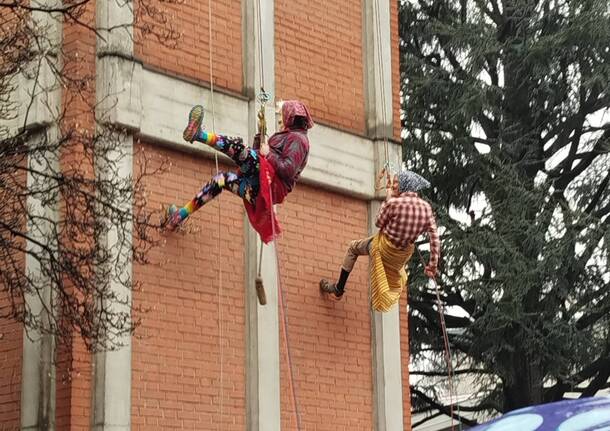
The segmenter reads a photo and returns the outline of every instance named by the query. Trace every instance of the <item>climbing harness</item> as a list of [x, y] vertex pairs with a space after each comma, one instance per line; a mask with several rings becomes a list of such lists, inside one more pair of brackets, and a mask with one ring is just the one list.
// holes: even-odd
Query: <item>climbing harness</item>
[[266, 104], [270, 99], [270, 95], [264, 91], [264, 87], [261, 87], [259, 95], [256, 97], [259, 102], [259, 110], [257, 114], [258, 124], [258, 131], [261, 141], [261, 146], [266, 142], [267, 126], [265, 115]]

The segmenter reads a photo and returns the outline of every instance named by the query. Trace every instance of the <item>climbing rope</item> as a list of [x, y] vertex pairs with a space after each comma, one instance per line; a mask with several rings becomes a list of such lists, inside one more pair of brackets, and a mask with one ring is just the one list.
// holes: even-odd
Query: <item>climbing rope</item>
[[[444, 308], [441, 299], [439, 286], [435, 278], [431, 278], [434, 284], [440, 323], [443, 337], [445, 359], [447, 366], [448, 379], [451, 425], [451, 430], [454, 431], [454, 399], [457, 410], [458, 417], [460, 413], [459, 405], [453, 382], [454, 376], [452, 362], [452, 354], [448, 334], [444, 317]], [[418, 247], [416, 247], [422, 266], [426, 266], [421, 252]], [[462, 426], [461, 421], [458, 421], [458, 427], [459, 431], [462, 431]]]
[[[301, 420], [298, 406], [294, 372], [291, 349], [289, 339], [288, 309], [285, 294], [282, 283], [281, 268], [279, 254], [279, 249], [276, 237], [275, 225], [276, 221], [274, 208], [272, 208], [270, 213], [273, 239], [273, 243], [275, 251], [276, 269], [276, 280], [278, 288], [278, 297], [280, 316], [283, 326], [283, 341], [285, 349], [287, 365], [289, 372], [289, 387], [291, 396], [292, 406], [297, 428], [297, 431], [301, 431]], [[266, 184], [269, 189], [272, 203], [273, 201], [273, 195], [270, 181], [267, 179]]]
[[[221, 225], [222, 217], [220, 200], [218, 200], [218, 207], [217, 224], [218, 228], [217, 243], [217, 254], [216, 252], [218, 275], [218, 290], [217, 294], [218, 322], [219, 354], [219, 371], [220, 375], [219, 380], [220, 386], [219, 415], [218, 430], [222, 428], [224, 397], [224, 351], [223, 340], [224, 336], [223, 325], [223, 283], [221, 261]], [[212, 22], [212, 0], [208, 0], [208, 15], [209, 59], [210, 102], [212, 114], [212, 132], [216, 132], [215, 121], [214, 85], [213, 70], [213, 45]], [[214, 155], [216, 175], [220, 174], [218, 153], [215, 150]]]
[[391, 172], [392, 168], [389, 159], [389, 145], [387, 129], [388, 123], [387, 123], [386, 94], [385, 82], [384, 78], [385, 72], [382, 50], [381, 37], [381, 25], [380, 10], [378, 0], [374, 1], [374, 14], [376, 21], [377, 45], [376, 54], [379, 67], [379, 84], [381, 103], [381, 110], [383, 126], [383, 130], [382, 134], [384, 145], [385, 163], [384, 168]]
[[[281, 267], [279, 253], [279, 249], [276, 238], [277, 233], [275, 229], [276, 217], [273, 204], [270, 213], [272, 229], [273, 243], [275, 251], [276, 277], [276, 281], [278, 288], [278, 297], [280, 316], [283, 327], [283, 343], [285, 347], [287, 364], [289, 371], [289, 385], [293, 411], [295, 418], [298, 431], [301, 431], [301, 420], [298, 406], [294, 372], [291, 349], [289, 341], [288, 316], [287, 304], [282, 283]], [[270, 99], [269, 94], [265, 92], [263, 44], [262, 32], [261, 5], [260, 0], [257, 0], [256, 9], [256, 22], [258, 34], [258, 44], [260, 83], [261, 85], [260, 92], [257, 98], [260, 105], [258, 113], [258, 128], [260, 136], [261, 149], [265, 142], [267, 128], [265, 116], [265, 110], [266, 104]], [[258, 274], [256, 282], [257, 295], [262, 306], [266, 303], [262, 281], [262, 268], [263, 244], [261, 240], [259, 255], [258, 270]], [[269, 190], [269, 194], [273, 203], [273, 196], [270, 179], [266, 178], [261, 186], [266, 185]], [[264, 301], [261, 301], [261, 292]]]
[[264, 65], [263, 48], [262, 29], [261, 6], [260, 0], [257, 0], [257, 6], [255, 11], [256, 15], [256, 23], [258, 35], [258, 42], [259, 64], [259, 76], [261, 85], [261, 89], [265, 87], [264, 76]]

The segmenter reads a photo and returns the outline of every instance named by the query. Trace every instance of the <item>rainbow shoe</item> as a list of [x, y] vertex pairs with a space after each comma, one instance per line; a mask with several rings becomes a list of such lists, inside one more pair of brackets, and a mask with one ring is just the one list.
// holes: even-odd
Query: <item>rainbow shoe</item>
[[200, 105], [195, 105], [191, 110], [189, 114], [189, 118], [188, 123], [183, 133], [183, 139], [188, 142], [193, 142], [201, 129], [201, 127], [204, 115], [204, 108]]
[[161, 223], [161, 227], [170, 231], [175, 230], [180, 223], [180, 219], [177, 206], [173, 204], [166, 209], [164, 217]]

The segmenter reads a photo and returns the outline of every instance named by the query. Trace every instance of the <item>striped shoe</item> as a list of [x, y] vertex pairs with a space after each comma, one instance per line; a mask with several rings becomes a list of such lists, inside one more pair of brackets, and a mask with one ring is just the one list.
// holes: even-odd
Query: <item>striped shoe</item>
[[161, 228], [170, 231], [174, 231], [179, 226], [181, 221], [177, 206], [174, 204], [172, 204], [166, 208], [162, 222], [161, 220]]
[[204, 115], [204, 108], [200, 105], [195, 105], [191, 110], [189, 114], [189, 120], [187, 125], [183, 133], [183, 139], [188, 142], [193, 142], [195, 139], [201, 128], [202, 123]]

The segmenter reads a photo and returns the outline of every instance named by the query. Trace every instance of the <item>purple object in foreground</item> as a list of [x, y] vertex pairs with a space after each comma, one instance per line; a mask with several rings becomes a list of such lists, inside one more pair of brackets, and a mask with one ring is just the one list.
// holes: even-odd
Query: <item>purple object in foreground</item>
[[568, 400], [529, 407], [513, 411], [502, 416], [497, 419], [470, 429], [474, 431], [592, 431], [610, 431], [610, 397], [596, 397], [573, 400]]

